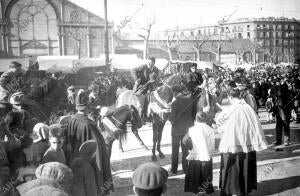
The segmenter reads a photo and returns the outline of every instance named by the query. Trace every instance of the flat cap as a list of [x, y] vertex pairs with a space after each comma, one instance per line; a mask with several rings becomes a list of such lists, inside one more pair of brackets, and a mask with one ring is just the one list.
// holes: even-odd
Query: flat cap
[[23, 65], [21, 64], [20, 63], [16, 61], [12, 61], [11, 63], [10, 61], [10, 68], [12, 68], [21, 67]]
[[43, 123], [38, 123], [34, 126], [33, 131], [33, 143], [39, 142], [39, 141], [43, 140], [48, 139], [49, 135], [49, 126]]
[[43, 186], [36, 187], [21, 195], [24, 196], [68, 196], [68, 194], [63, 191], [63, 190], [46, 185], [41, 185]]
[[168, 177], [168, 172], [163, 168], [153, 163], [145, 163], [141, 165], [134, 171], [132, 179], [133, 183], [133, 185], [137, 188], [147, 190], [151, 190], [156, 189], [163, 186], [167, 181]]
[[70, 86], [66, 89], [69, 91], [75, 91], [75, 87], [74, 86]]
[[73, 177], [73, 173], [71, 169], [69, 167], [64, 164], [57, 162], [49, 162], [41, 165], [37, 168], [35, 173], [37, 178], [39, 179], [43, 179], [54, 180], [58, 182], [66, 182], [72, 179]]
[[9, 103], [13, 105], [20, 104], [21, 104], [22, 101], [24, 97], [24, 93], [20, 92], [15, 92], [17, 93], [13, 93], [9, 98]]

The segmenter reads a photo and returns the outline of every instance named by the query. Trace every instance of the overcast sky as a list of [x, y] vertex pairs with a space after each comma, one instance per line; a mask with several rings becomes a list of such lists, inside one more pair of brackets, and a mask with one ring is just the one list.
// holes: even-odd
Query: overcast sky
[[[182, 27], [189, 27], [195, 25], [214, 24], [225, 16], [233, 13], [232, 18], [251, 17], [267, 17], [271, 16], [278, 17], [284, 16], [284, 17], [300, 19], [300, 0], [108, 0], [108, 20], [113, 21], [116, 27], [126, 16], [130, 16], [139, 10], [133, 18], [133, 22], [141, 24], [145, 23], [146, 17], [150, 17], [155, 16], [156, 22], [154, 26], [155, 30], [163, 30], [167, 28], [173, 28], [177, 26]], [[85, 8], [102, 17], [104, 17], [104, 7], [103, 9], [104, 0], [70, 0], [73, 2]]]

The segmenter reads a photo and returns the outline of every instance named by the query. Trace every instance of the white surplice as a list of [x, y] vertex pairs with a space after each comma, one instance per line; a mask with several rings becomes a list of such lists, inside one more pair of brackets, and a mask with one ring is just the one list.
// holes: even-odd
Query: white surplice
[[231, 101], [231, 105], [226, 108], [220, 113], [216, 119], [217, 124], [219, 124], [218, 132], [222, 132], [223, 134], [220, 142], [219, 149], [220, 153], [235, 153], [242, 152], [247, 153], [253, 151], [260, 151], [266, 149], [268, 147], [262, 127], [259, 118], [253, 109], [244, 100], [233, 98]]
[[187, 155], [187, 160], [193, 160], [208, 161], [212, 158], [214, 150], [215, 143], [214, 140], [215, 139], [214, 134], [214, 130], [209, 126], [205, 123], [196, 123], [194, 126], [189, 129], [189, 137], [190, 135], [192, 141], [193, 147], [188, 156]]

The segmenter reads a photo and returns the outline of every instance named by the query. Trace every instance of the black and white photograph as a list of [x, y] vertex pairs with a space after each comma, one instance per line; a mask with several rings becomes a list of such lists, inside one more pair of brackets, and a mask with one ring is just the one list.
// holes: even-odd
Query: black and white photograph
[[300, 0], [0, 0], [0, 196], [300, 196]]

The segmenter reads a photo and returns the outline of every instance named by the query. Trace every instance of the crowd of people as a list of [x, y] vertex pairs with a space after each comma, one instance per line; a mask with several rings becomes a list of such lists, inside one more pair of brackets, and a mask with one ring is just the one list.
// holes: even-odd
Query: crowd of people
[[[272, 116], [276, 119], [276, 140], [273, 145], [289, 145], [291, 141], [289, 126], [293, 109], [297, 112], [298, 92], [300, 81], [299, 69], [295, 69], [290, 72], [280, 72], [276, 69], [266, 72], [247, 72], [240, 70], [233, 72], [214, 73], [207, 71], [196, 73], [197, 66], [192, 64], [187, 77], [187, 88], [191, 96], [182, 95], [180, 86], [172, 86], [174, 98], [170, 105], [170, 121], [172, 125], [172, 153], [171, 168], [167, 171], [153, 163], [146, 163], [139, 166], [135, 171], [132, 178], [135, 193], [140, 196], [147, 195], [161, 195], [167, 191], [166, 183], [169, 175], [177, 174], [179, 147], [182, 147], [182, 163], [185, 176], [184, 192], [212, 194], [214, 190], [212, 183], [212, 159], [215, 149], [215, 134], [223, 134], [218, 149], [221, 154], [220, 177], [220, 183], [221, 195], [245, 195], [257, 188], [256, 152], [269, 148], [267, 144], [257, 112], [259, 107], [267, 107]], [[104, 139], [98, 126], [89, 115], [92, 107], [99, 105], [111, 105], [115, 100], [111, 98], [116, 96], [117, 90], [121, 88], [141, 90], [145, 94], [154, 89], [152, 85], [160, 75], [158, 69], [154, 69], [155, 58], [150, 58], [147, 64], [134, 70], [135, 76], [134, 80], [126, 74], [104, 74], [92, 81], [87, 92], [81, 89], [77, 93], [72, 86], [68, 88], [68, 102], [72, 107], [73, 113], [66, 122], [62, 116], [52, 124], [41, 123], [22, 107], [25, 93], [12, 91], [12, 89], [22, 89], [21, 64], [12, 61], [11, 70], [2, 74], [0, 78], [0, 94], [1, 98], [0, 107], [1, 112], [0, 127], [0, 195], [76, 195], [80, 196], [107, 195], [114, 189], [109, 158]], [[205, 89], [209, 93], [208, 84], [209, 78], [215, 78], [216, 84], [223, 87], [223, 92], [215, 93], [218, 97], [224, 92], [229, 98], [229, 107], [221, 107], [222, 102], [217, 103], [221, 111], [215, 119], [215, 128], [208, 121], [207, 110], [197, 111], [193, 103], [190, 108], [183, 108], [184, 103], [197, 98], [200, 92]], [[54, 74], [48, 78], [57, 79]], [[284, 132], [284, 139], [282, 142], [282, 132]]]

